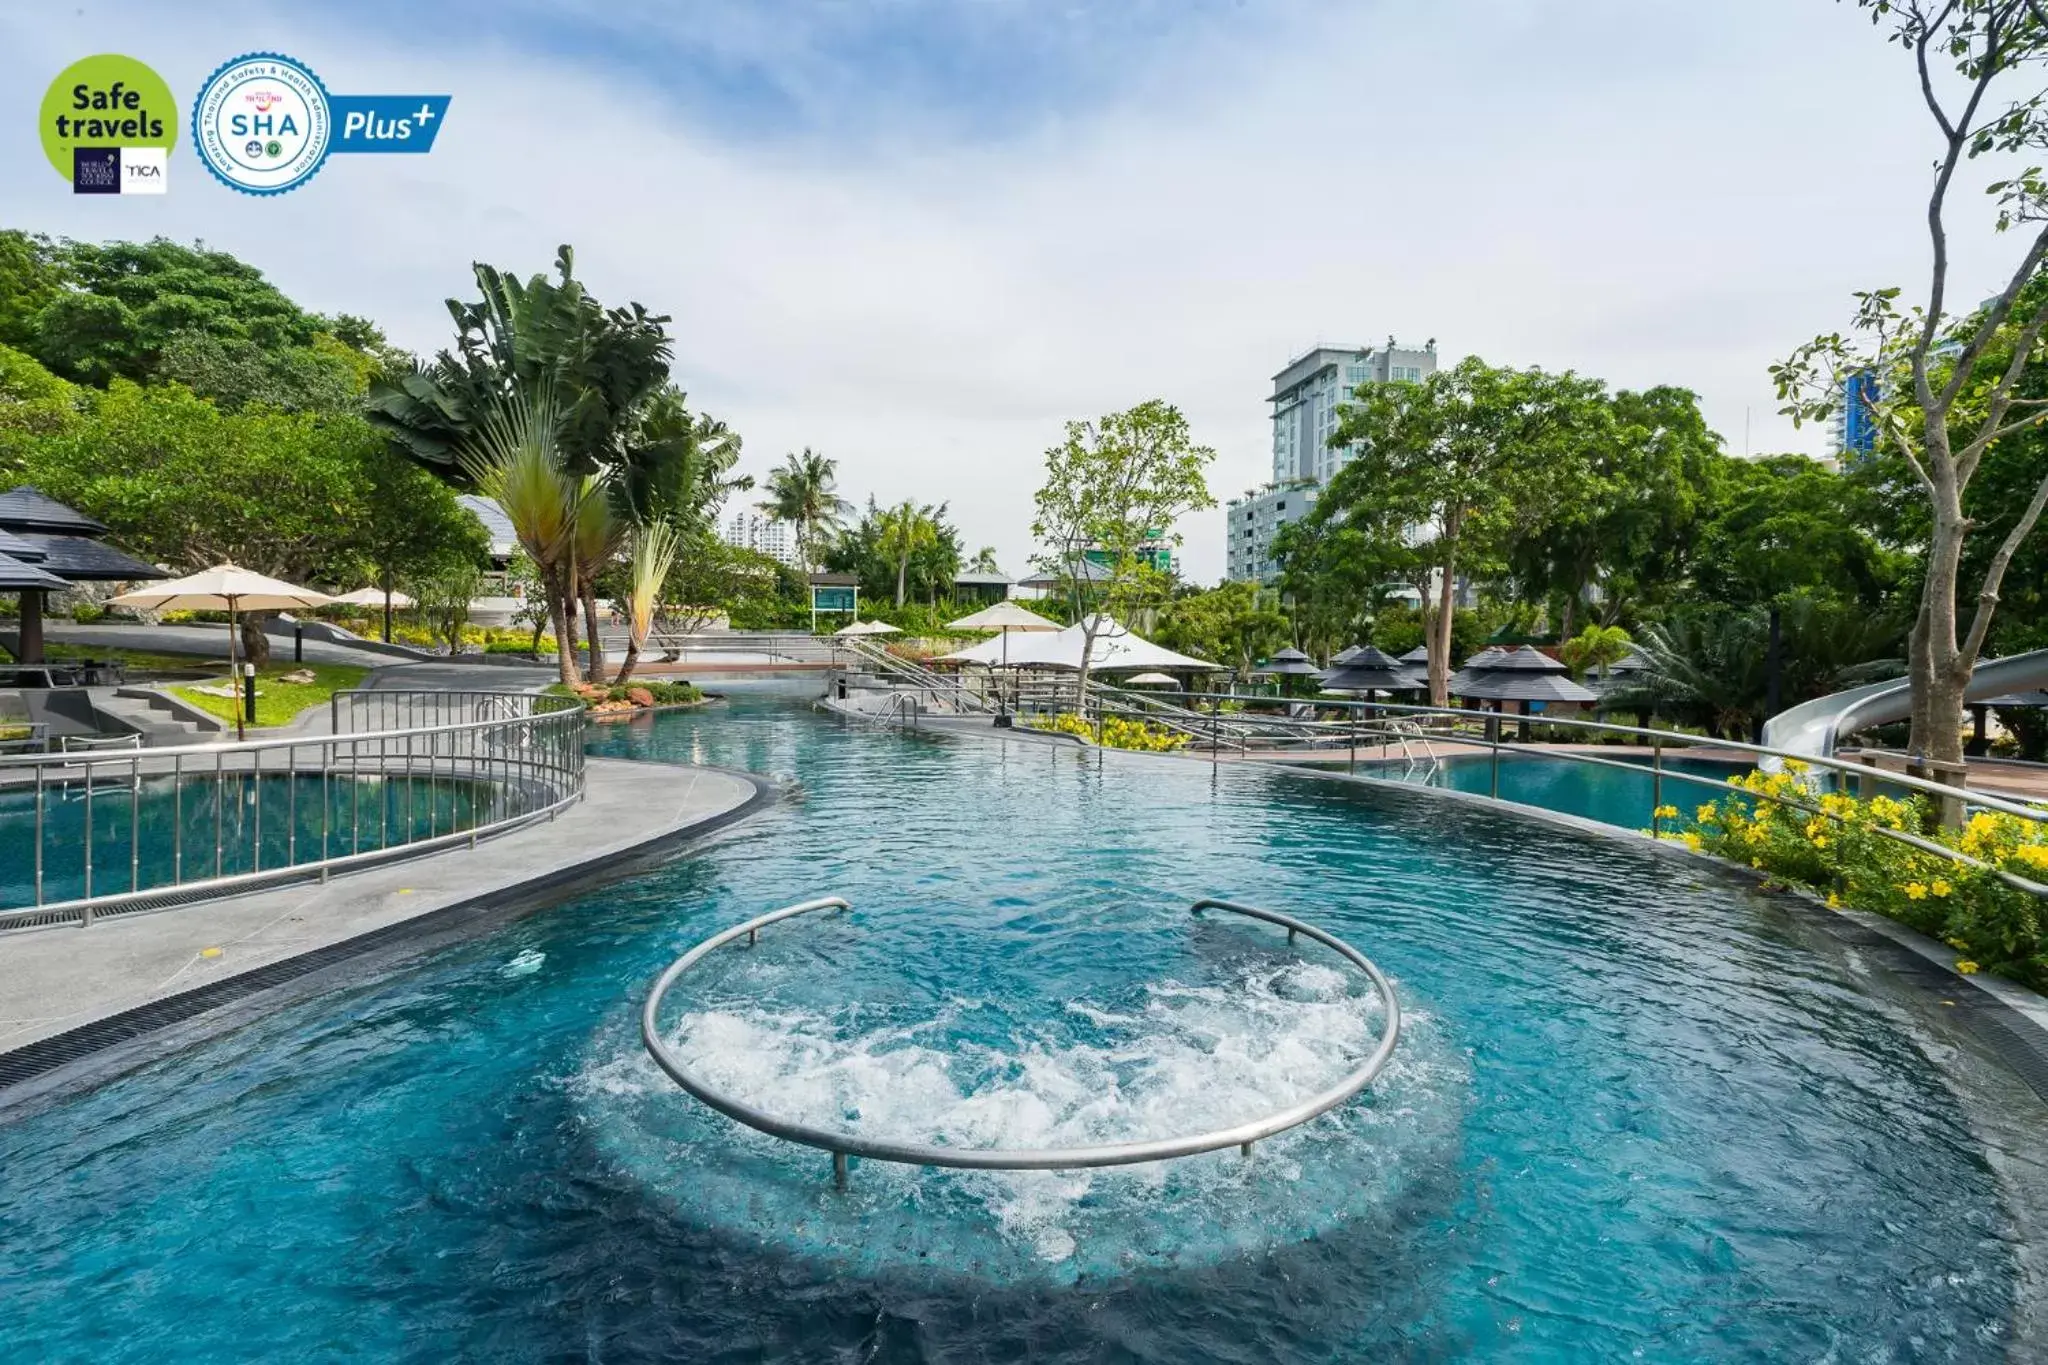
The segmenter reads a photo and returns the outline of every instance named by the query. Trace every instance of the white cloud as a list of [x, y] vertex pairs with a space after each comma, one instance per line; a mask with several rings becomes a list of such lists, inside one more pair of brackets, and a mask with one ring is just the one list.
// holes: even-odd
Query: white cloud
[[[223, 57], [266, 46], [306, 58], [336, 91], [453, 91], [442, 141], [430, 157], [336, 157], [308, 188], [274, 201], [248, 200], [212, 183], [183, 144], [164, 199], [72, 199], [26, 137], [0, 151], [7, 224], [79, 236], [194, 235], [252, 260], [309, 307], [374, 316], [402, 343], [427, 351], [445, 341], [444, 296], [464, 293], [471, 259], [540, 271], [567, 240], [596, 290], [675, 314], [679, 374], [696, 400], [743, 432], [754, 472], [805, 444], [838, 457], [848, 497], [949, 499], [970, 548], [992, 542], [1012, 572], [1023, 569], [1040, 454], [1064, 421], [1159, 396], [1180, 404], [1220, 457], [1212, 484], [1225, 497], [1263, 480], [1270, 466], [1264, 401], [1271, 372], [1315, 341], [1438, 340], [1445, 356], [1584, 370], [1626, 387], [1680, 383], [1703, 393], [1710, 419], [1739, 450], [1747, 412], [1754, 449], [1817, 448], [1777, 416], [1764, 367], [1805, 336], [1842, 325], [1851, 288], [1918, 279], [1925, 250], [1912, 220], [1931, 150], [1905, 67], [1853, 11], [1831, 4], [1468, 1], [1362, 7], [1187, 44], [1107, 107], [985, 146], [893, 136], [888, 148], [734, 146], [682, 125], [660, 93], [629, 79], [482, 38], [471, 51], [416, 48], [350, 27], [225, 14], [165, 20], [154, 7], [36, 17], [1, 59], [13, 125], [26, 129], [47, 79], [75, 56], [114, 47], [153, 63], [183, 100]], [[1214, 513], [1187, 519], [1186, 568], [1203, 580], [1222, 572], [1221, 521]], [[1999, 259], [1972, 246], [1966, 270]]]

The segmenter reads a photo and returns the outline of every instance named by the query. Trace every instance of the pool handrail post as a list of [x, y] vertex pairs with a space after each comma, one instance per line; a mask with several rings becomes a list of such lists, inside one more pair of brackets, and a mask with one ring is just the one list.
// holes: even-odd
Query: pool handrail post
[[1652, 742], [1652, 782], [1650, 827], [1653, 838], [1661, 836], [1662, 785], [1663, 773], [1662, 764], [1663, 742], [1659, 739]]

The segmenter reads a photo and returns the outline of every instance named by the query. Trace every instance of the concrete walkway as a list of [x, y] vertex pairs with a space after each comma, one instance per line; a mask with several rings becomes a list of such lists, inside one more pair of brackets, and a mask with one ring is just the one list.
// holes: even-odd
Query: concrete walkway
[[439, 927], [522, 900], [538, 903], [658, 860], [689, 837], [771, 801], [771, 789], [742, 773], [649, 762], [590, 759], [587, 797], [551, 821], [527, 826], [467, 848], [344, 876], [94, 923], [90, 928], [51, 928], [0, 936], [0, 1092], [113, 1045], [127, 1042], [305, 973], [280, 968], [298, 959], [311, 972], [346, 954], [330, 951], [370, 935], [381, 948], [398, 926]]

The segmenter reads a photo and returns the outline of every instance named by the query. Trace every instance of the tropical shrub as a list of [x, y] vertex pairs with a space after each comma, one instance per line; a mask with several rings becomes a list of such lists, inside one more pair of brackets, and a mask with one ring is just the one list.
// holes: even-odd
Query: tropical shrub
[[[1932, 825], [1926, 799], [1815, 793], [1804, 782], [1805, 765], [1789, 760], [1778, 774], [1751, 773], [1732, 778], [1729, 796], [1697, 806], [1691, 826], [1669, 835], [1694, 848], [1767, 872], [1775, 879], [1811, 888], [1837, 909], [1845, 906], [1880, 913], [1945, 942], [1963, 956], [1958, 971], [1988, 970], [2048, 990], [2048, 927], [2039, 898], [1998, 879], [1993, 869], [2048, 884], [2048, 831], [2041, 823], [2006, 814], [1979, 811], [1962, 829], [1921, 833]], [[1978, 861], [1977, 867], [1915, 848], [1881, 831], [1913, 833]], [[1676, 808], [1664, 807], [1659, 817], [1677, 819]]]
[[[1173, 752], [1186, 746], [1190, 741], [1189, 735], [1144, 722], [1116, 717], [1106, 717], [1102, 724], [1099, 741], [1103, 746], [1142, 752]], [[1096, 728], [1082, 716], [1072, 713], [1062, 713], [1055, 716], [1038, 718], [1032, 722], [1036, 729], [1071, 735], [1094, 743], [1098, 738]]]

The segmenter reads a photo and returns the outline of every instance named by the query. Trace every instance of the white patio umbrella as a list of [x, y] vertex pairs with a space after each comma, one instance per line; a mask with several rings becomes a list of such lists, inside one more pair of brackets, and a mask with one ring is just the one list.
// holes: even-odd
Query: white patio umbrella
[[[237, 627], [235, 618], [238, 611], [284, 610], [325, 605], [334, 600], [325, 594], [262, 575], [225, 562], [181, 579], [151, 584], [109, 599], [110, 604], [146, 610], [226, 611], [229, 615], [229, 657], [231, 677], [236, 674]], [[244, 737], [242, 707], [236, 706], [237, 740]]]
[[[1001, 664], [1006, 668], [1008, 663], [1008, 637], [1011, 632], [1058, 632], [1061, 626], [1010, 601], [1005, 600], [964, 617], [948, 622], [947, 629], [970, 630], [996, 630], [1001, 632]], [[1007, 715], [1006, 699], [998, 696]]]
[[884, 622], [875, 621], [863, 622], [856, 621], [834, 632], [835, 637], [852, 637], [875, 636], [900, 633], [899, 628]]
[[1170, 675], [1159, 672], [1146, 672], [1124, 679], [1127, 686], [1164, 686], [1177, 688], [1181, 685], [1178, 680]]

